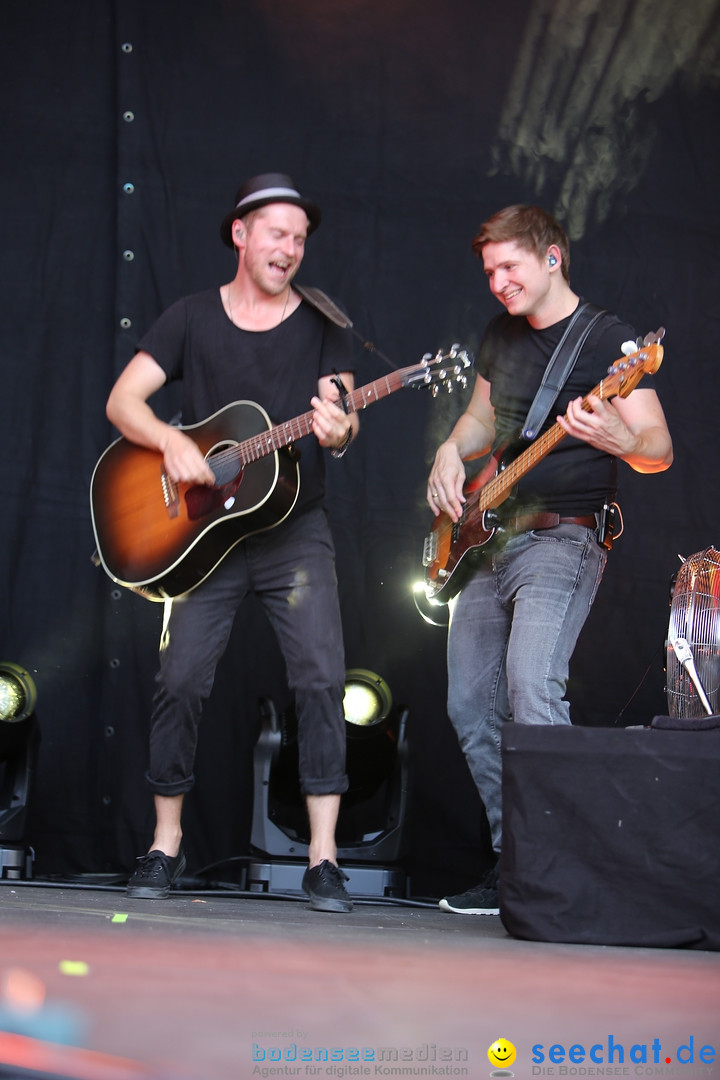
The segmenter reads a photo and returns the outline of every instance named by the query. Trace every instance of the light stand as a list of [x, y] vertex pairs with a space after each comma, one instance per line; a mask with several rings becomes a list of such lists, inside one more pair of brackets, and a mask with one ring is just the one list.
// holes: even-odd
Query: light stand
[[26, 844], [25, 833], [30, 799], [37, 759], [40, 735], [34, 712], [36, 692], [32, 678], [21, 666], [9, 662], [0, 662], [0, 878], [16, 879], [31, 878], [35, 852]]

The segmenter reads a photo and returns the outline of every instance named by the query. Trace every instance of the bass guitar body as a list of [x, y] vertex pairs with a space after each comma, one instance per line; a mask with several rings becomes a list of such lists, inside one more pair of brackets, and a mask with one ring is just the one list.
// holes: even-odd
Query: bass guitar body
[[196, 443], [216, 474], [217, 486], [209, 487], [172, 482], [166, 473], [162, 453], [135, 445], [122, 437], [109, 446], [96, 464], [91, 483], [91, 512], [99, 559], [110, 578], [154, 601], [188, 592], [206, 578], [234, 545], [251, 534], [275, 527], [291, 512], [300, 489], [297, 457], [288, 446], [241, 465], [229, 450], [250, 439], [259, 440], [272, 427], [265, 411], [253, 402], [239, 400], [200, 423], [181, 428]]
[[435, 519], [430, 532], [425, 539], [423, 554], [426, 594], [434, 603], [446, 603], [462, 588], [468, 576], [478, 564], [481, 558], [494, 546], [491, 542], [497, 531], [497, 515], [495, 509], [481, 506], [480, 497], [488, 478], [499, 471], [500, 455], [494, 455], [477, 478], [464, 486], [465, 499], [462, 518], [454, 523], [448, 515], [442, 514]]

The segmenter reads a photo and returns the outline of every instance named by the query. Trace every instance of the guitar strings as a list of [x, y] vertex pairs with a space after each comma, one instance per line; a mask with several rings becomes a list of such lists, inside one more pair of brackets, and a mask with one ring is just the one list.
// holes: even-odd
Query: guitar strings
[[[310, 433], [314, 414], [312, 410], [300, 416], [269, 428], [264, 432], [211, 455], [211, 459], [221, 467], [239, 460], [242, 466], [252, 463], [273, 452]], [[356, 413], [361, 408], [390, 394], [401, 387], [405, 379], [413, 372], [428, 371], [427, 365], [419, 364], [395, 371], [351, 392], [347, 396], [347, 403], [350, 410]]]

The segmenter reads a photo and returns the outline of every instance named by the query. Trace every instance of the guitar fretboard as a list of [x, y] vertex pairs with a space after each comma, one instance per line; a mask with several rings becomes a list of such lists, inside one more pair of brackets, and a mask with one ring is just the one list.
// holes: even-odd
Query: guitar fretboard
[[[311, 433], [314, 411], [310, 410], [304, 414], [274, 426], [258, 435], [253, 436], [213, 456], [213, 468], [216, 472], [228, 466], [234, 466], [235, 471], [293, 443], [297, 440]], [[394, 371], [345, 395], [345, 403], [349, 412], [357, 413], [372, 403], [382, 399], [417, 379], [431, 381], [431, 377], [426, 364], [418, 364]]]
[[[567, 434], [557, 422], [539, 437], [481, 489], [478, 502], [478, 510], [482, 511], [499, 506], [508, 496], [515, 484], [544, 458]], [[610, 370], [608, 377], [604, 379], [583, 399], [582, 409], [587, 412], [593, 411], [588, 399], [591, 395], [604, 400], [617, 396], [627, 397], [647, 371], [654, 372], [660, 364], [662, 351], [658, 345], [652, 345], [626, 359], [617, 361]]]

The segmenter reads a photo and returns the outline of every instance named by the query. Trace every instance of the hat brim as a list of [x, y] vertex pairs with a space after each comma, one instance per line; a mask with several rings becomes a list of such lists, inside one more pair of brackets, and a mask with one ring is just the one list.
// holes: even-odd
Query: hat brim
[[264, 206], [276, 203], [286, 203], [301, 207], [305, 212], [308, 218], [308, 236], [318, 227], [321, 221], [321, 211], [314, 203], [300, 196], [296, 197], [289, 196], [280, 198], [276, 196], [270, 196], [247, 201], [240, 209], [236, 209], [227, 214], [221, 223], [220, 234], [224, 244], [232, 250], [234, 246], [232, 238], [232, 224], [236, 219], [244, 217], [251, 212]]

